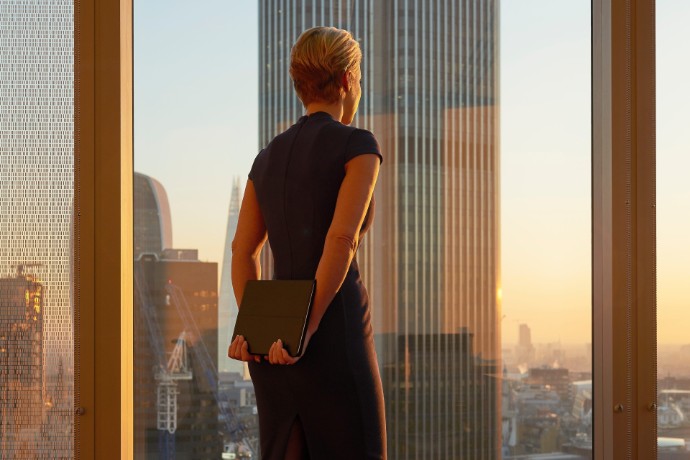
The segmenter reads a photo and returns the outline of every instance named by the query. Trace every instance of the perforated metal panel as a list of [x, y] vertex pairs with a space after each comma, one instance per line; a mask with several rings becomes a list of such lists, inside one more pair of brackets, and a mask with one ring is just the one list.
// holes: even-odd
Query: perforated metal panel
[[18, 1], [0, 0], [0, 458], [24, 459], [73, 458], [73, 322], [72, 257], [74, 173], [73, 122], [73, 0]]

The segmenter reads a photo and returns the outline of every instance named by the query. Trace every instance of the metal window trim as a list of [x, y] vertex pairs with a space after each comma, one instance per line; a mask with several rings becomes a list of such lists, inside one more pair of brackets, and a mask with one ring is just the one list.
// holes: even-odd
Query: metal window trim
[[593, 423], [594, 459], [657, 458], [656, 404], [656, 347], [655, 120], [655, 85], [654, 0], [592, 0], [592, 212], [593, 390], [594, 412]]

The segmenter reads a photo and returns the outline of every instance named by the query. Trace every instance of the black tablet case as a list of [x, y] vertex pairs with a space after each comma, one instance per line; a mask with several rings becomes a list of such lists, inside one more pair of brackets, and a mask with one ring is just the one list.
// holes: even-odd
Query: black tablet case
[[294, 357], [301, 356], [309, 317], [313, 301], [316, 280], [248, 280], [245, 288], [233, 334], [232, 339], [241, 334], [249, 344], [249, 352], [253, 354], [267, 355], [271, 344], [280, 338], [289, 354]]

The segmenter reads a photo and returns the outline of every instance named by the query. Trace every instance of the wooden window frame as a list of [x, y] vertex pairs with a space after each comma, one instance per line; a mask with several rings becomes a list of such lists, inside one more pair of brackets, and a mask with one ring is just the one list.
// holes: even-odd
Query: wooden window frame
[[75, 72], [75, 196], [74, 205], [75, 227], [74, 239], [75, 325], [75, 459], [133, 459], [133, 278], [132, 155], [133, 115], [132, 0], [74, 0]]

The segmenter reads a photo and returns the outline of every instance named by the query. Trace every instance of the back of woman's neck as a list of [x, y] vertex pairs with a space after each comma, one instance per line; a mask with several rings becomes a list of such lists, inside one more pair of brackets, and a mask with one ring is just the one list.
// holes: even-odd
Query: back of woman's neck
[[306, 115], [308, 116], [314, 113], [320, 112], [324, 112], [329, 114], [333, 119], [337, 121], [341, 121], [343, 116], [343, 108], [342, 103], [329, 104], [321, 102], [314, 102], [307, 105], [306, 110]]

